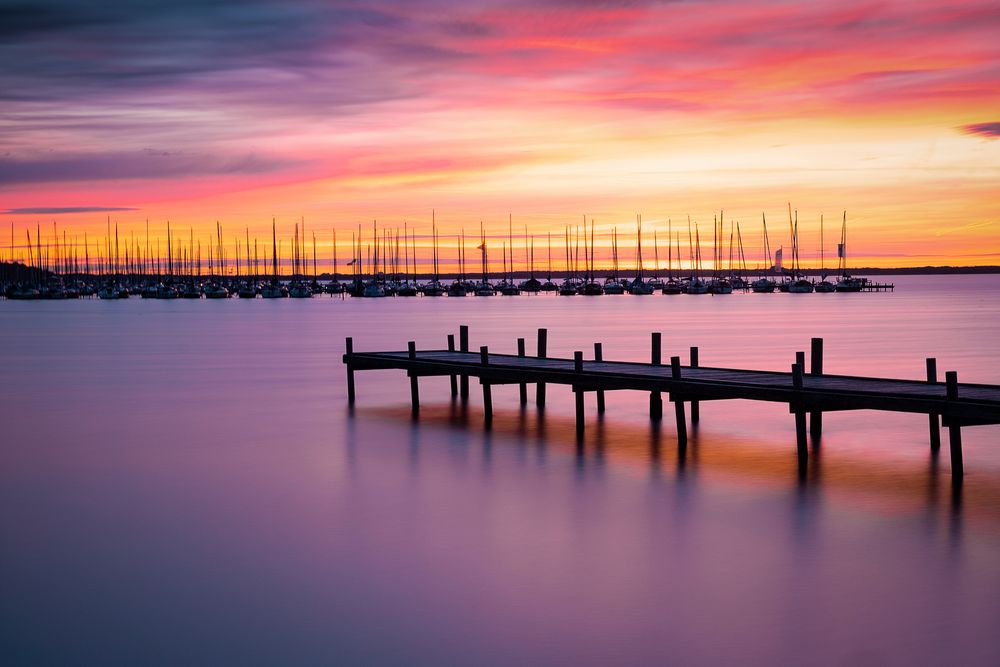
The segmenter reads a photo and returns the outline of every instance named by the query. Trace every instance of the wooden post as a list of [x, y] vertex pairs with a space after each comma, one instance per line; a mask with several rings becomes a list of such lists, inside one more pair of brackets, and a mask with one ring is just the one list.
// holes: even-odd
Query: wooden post
[[[537, 357], [542, 359], [546, 358], [547, 352], [547, 329], [539, 328], [537, 332]], [[537, 383], [536, 388], [536, 406], [539, 408], [544, 408], [546, 395], [546, 387], [545, 383]]]
[[[349, 359], [347, 366], [347, 381], [348, 403], [349, 405], [353, 406], [355, 402], [355, 382], [353, 365]], [[346, 354], [350, 357], [353, 353], [353, 341], [352, 337], [346, 337]]]
[[[411, 398], [411, 412], [415, 418], [419, 412], [419, 393], [418, 378], [415, 369], [409, 369], [410, 378]], [[414, 341], [408, 341], [408, 359], [412, 360], [416, 360], [416, 350]]]
[[[491, 385], [486, 378], [480, 378], [483, 391], [484, 415], [484, 424], [487, 429], [490, 429], [492, 425], [493, 413]], [[481, 365], [485, 366], [489, 366], [488, 350], [487, 346], [480, 346]]]
[[[457, 376], [453, 374], [454, 375], [450, 375], [450, 388], [452, 397], [456, 397], [458, 394]], [[455, 351], [455, 339], [454, 334], [447, 334], [448, 350], [451, 352]]]
[[[961, 479], [964, 474], [964, 469], [961, 436], [961, 427], [957, 419], [953, 416], [949, 414], [949, 433], [952, 473], [953, 479]], [[946, 381], [946, 395], [948, 401], [956, 401], [958, 398], [958, 389], [957, 372], [953, 371], [949, 371], [945, 373]]]
[[[605, 394], [604, 390], [597, 390], [597, 410], [598, 414], [603, 414], [605, 411]], [[594, 344], [594, 357], [595, 361], [599, 362], [603, 361], [603, 354], [602, 343], [598, 342]]]
[[[528, 403], [527, 396], [527, 384], [523, 382], [519, 384], [519, 393], [520, 405], [524, 406]], [[525, 338], [517, 338], [517, 353], [519, 357], [526, 357], [525, 346]]]
[[[810, 374], [814, 376], [821, 376], [823, 373], [823, 338], [813, 337], [811, 341], [810, 364]], [[809, 424], [811, 437], [816, 441], [822, 436], [822, 412], [817, 410], [810, 413], [810, 420]]]
[[[461, 325], [459, 335], [459, 350], [462, 352], [469, 352], [469, 327], [466, 325]], [[460, 376], [460, 396], [463, 401], [467, 401], [469, 396], [469, 376], [464, 374]]]
[[[578, 438], [582, 437], [584, 432], [584, 392], [582, 386], [574, 385], [573, 388], [575, 394], [576, 432]], [[583, 354], [581, 350], [574, 352], [574, 371], [581, 374], [583, 370]]]
[[[687, 441], [687, 434], [686, 419], [683, 402], [679, 391], [672, 390], [671, 400], [675, 403], [675, 411], [678, 445], [681, 448], [685, 448]], [[680, 356], [673, 356], [671, 359], [671, 379], [677, 381], [681, 380]]]
[[[658, 420], [662, 418], [662, 397], [661, 392], [657, 391], [650, 392], [649, 408], [650, 418], [654, 420]], [[661, 365], [662, 339], [661, 333], [653, 332], [651, 335], [651, 364], [656, 365]]]
[[[692, 424], [697, 424], [700, 419], [700, 405], [699, 401], [693, 400], [690, 402], [691, 420]], [[699, 354], [698, 347], [692, 346], [690, 349], [690, 364], [691, 368], [699, 368]]]
[[[795, 418], [797, 453], [800, 470], [804, 469], [808, 459], [807, 437], [806, 424], [806, 416], [805, 412], [798, 403], [797, 399], [793, 398], [792, 408], [794, 412]], [[799, 352], [796, 356], [798, 361], [792, 365], [792, 372], [793, 386], [795, 390], [800, 391], [803, 387], [803, 365], [798, 362], [800, 355], [804, 358], [804, 353]]]
[[[931, 452], [936, 455], [940, 449], [940, 433], [939, 416], [932, 412], [929, 416], [929, 429]], [[936, 358], [926, 358], [926, 370], [928, 383], [937, 383], [937, 373]]]

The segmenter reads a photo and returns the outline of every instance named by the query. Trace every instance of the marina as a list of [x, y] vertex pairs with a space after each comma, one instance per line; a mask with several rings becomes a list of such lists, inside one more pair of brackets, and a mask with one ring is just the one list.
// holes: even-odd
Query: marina
[[[0, 294], [11, 300], [58, 300], [90, 297], [114, 301], [135, 296], [152, 299], [307, 298], [324, 295], [365, 298], [402, 297], [558, 295], [567, 296], [636, 295], [727, 295], [736, 293], [848, 293], [893, 291], [896, 285], [853, 276], [848, 269], [846, 211], [842, 225], [836, 273], [826, 271], [822, 241], [819, 266], [804, 269], [800, 258], [798, 216], [789, 205], [790, 267], [783, 264], [783, 247], [771, 252], [766, 220], [762, 218], [762, 260], [755, 269], [748, 267], [740, 224], [730, 221], [727, 246], [723, 213], [713, 219], [712, 260], [704, 262], [700, 230], [688, 220], [687, 259], [682, 259], [681, 238], [668, 220], [666, 235], [666, 264], [661, 261], [658, 231], [653, 228], [653, 266], [643, 257], [643, 221], [637, 216], [632, 267], [626, 269], [617, 227], [603, 230], [599, 240], [593, 222], [563, 228], [564, 262], [553, 265], [552, 232], [545, 233], [547, 250], [544, 272], [535, 260], [535, 237], [525, 228], [523, 236], [515, 237], [511, 217], [506, 238], [490, 237], [480, 225], [479, 278], [473, 278], [466, 259], [467, 243], [464, 230], [455, 237], [455, 255], [448, 266], [433, 211], [430, 234], [418, 242], [415, 228], [382, 228], [374, 222], [366, 242], [362, 226], [351, 232], [349, 272], [340, 272], [336, 229], [331, 230], [330, 256], [323, 263], [333, 269], [320, 274], [316, 232], [307, 240], [305, 220], [294, 224], [288, 252], [283, 253], [276, 222], [272, 221], [270, 245], [251, 238], [249, 228], [227, 242], [221, 225], [216, 223], [215, 236], [204, 245], [190, 229], [188, 239], [178, 239], [167, 224], [164, 254], [160, 250], [160, 238], [151, 238], [147, 223], [144, 236], [122, 235], [109, 222], [103, 244], [69, 238], [55, 226], [44, 242], [41, 227], [25, 230], [26, 244], [16, 245], [14, 226], [0, 274]], [[490, 270], [489, 248], [499, 240], [502, 257], [500, 280]], [[515, 258], [515, 238], [521, 243]], [[604, 257], [597, 258], [598, 244]]]

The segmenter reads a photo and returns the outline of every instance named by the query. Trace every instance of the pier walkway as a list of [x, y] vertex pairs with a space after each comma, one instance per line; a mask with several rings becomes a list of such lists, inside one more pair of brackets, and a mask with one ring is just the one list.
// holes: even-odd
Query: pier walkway
[[467, 326], [461, 328], [458, 350], [453, 335], [448, 335], [448, 349], [417, 351], [412, 341], [405, 351], [355, 352], [350, 337], [343, 360], [348, 370], [348, 400], [355, 403], [355, 371], [372, 369], [404, 369], [410, 378], [413, 415], [419, 414], [419, 376], [450, 376], [452, 396], [468, 397], [468, 378], [477, 377], [482, 387], [487, 428], [492, 420], [492, 385], [519, 384], [521, 404], [527, 404], [527, 384], [535, 384], [536, 403], [543, 408], [546, 384], [568, 385], [576, 394], [576, 425], [579, 436], [584, 433], [584, 393], [597, 392], [597, 412], [604, 413], [604, 391], [629, 390], [648, 392], [652, 419], [662, 418], [663, 393], [674, 403], [679, 447], [686, 446], [688, 425], [683, 403], [689, 403], [692, 423], [699, 421], [699, 402], [709, 400], [738, 399], [786, 403], [795, 417], [797, 449], [800, 467], [808, 460], [806, 416], [810, 416], [809, 430], [815, 439], [822, 434], [822, 412], [849, 410], [871, 410], [927, 414], [932, 452], [940, 448], [939, 416], [948, 429], [953, 478], [960, 479], [963, 473], [961, 427], [1000, 423], [1000, 386], [958, 383], [956, 372], [945, 373], [945, 382], [938, 382], [935, 359], [926, 359], [927, 381], [824, 374], [821, 338], [812, 338], [808, 371], [804, 352], [797, 352], [788, 372], [750, 370], [698, 366], [698, 348], [691, 348], [688, 365], [682, 365], [679, 356], [671, 357], [667, 366], [661, 362], [661, 334], [652, 333], [650, 363], [604, 361], [600, 343], [594, 345], [593, 359], [584, 360], [582, 352], [576, 352], [573, 359], [546, 356], [547, 330], [539, 329], [537, 355], [526, 356], [524, 338], [517, 340], [517, 354], [496, 354], [481, 346], [478, 352], [469, 351]]

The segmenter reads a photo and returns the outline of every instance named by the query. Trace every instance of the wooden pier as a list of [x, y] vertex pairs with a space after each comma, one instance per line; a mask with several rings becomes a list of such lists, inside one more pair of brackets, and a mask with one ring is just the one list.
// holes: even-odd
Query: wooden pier
[[691, 423], [698, 423], [700, 401], [738, 399], [785, 403], [794, 417], [798, 462], [802, 472], [807, 462], [809, 434], [816, 441], [822, 434], [822, 413], [849, 410], [874, 410], [928, 415], [931, 453], [936, 454], [940, 447], [940, 427], [947, 427], [953, 480], [960, 480], [964, 472], [961, 436], [962, 426], [1000, 424], [1000, 385], [958, 384], [956, 371], [945, 372], [945, 382], [938, 382], [936, 359], [926, 359], [926, 381], [826, 374], [823, 365], [823, 340], [812, 338], [808, 370], [805, 351], [797, 352], [788, 373], [700, 366], [697, 347], [690, 348], [688, 365], [682, 365], [680, 356], [672, 356], [666, 366], [662, 362], [662, 339], [659, 333], [651, 334], [650, 363], [605, 361], [600, 342], [594, 345], [593, 359], [585, 360], [583, 351], [576, 351], [572, 359], [547, 357], [547, 331], [539, 328], [536, 356], [526, 355], [524, 338], [517, 341], [517, 354], [494, 354], [485, 346], [470, 351], [468, 327], [462, 326], [459, 335], [460, 346], [456, 351], [454, 335], [448, 335], [448, 349], [418, 351], [412, 341], [405, 351], [355, 352], [352, 338], [347, 338], [343, 360], [347, 367], [348, 399], [352, 406], [355, 400], [355, 371], [375, 369], [405, 369], [410, 379], [413, 417], [419, 415], [419, 377], [451, 376], [451, 397], [467, 400], [469, 377], [478, 378], [483, 392], [484, 420], [488, 429], [492, 422], [492, 385], [519, 384], [520, 404], [528, 404], [527, 384], [535, 385], [536, 405], [544, 409], [546, 384], [567, 385], [575, 392], [577, 435], [582, 437], [585, 426], [585, 392], [596, 392], [598, 413], [604, 413], [606, 391], [627, 390], [648, 392], [650, 419], [662, 419], [664, 393], [674, 405], [678, 446], [684, 448], [687, 442], [687, 415], [683, 404], [689, 404]]

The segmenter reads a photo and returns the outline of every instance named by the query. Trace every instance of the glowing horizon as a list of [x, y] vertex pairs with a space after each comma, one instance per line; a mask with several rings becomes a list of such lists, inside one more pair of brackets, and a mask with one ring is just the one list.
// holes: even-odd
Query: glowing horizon
[[[605, 4], [578, 0], [380, 3], [255, 0], [231, 5], [145, 1], [122, 7], [97, 4], [83, 8], [60, 0], [2, 9], [0, 145], [0, 221], [15, 228], [14, 250], [0, 240], [3, 257], [22, 255], [26, 230], [49, 237], [53, 220], [76, 243], [106, 237], [107, 215], [123, 234], [165, 236], [165, 224], [208, 242], [221, 221], [229, 254], [235, 251], [237, 235], [269, 240], [272, 216], [286, 242], [303, 217], [329, 267], [334, 227], [342, 263], [349, 255], [352, 229], [417, 227], [428, 259], [431, 211], [435, 209], [446, 266], [454, 266], [454, 236], [462, 230], [477, 238], [480, 220], [500, 244], [512, 213], [515, 236], [554, 234], [554, 258], [562, 258], [562, 230], [586, 218], [597, 223], [599, 265], [607, 262], [610, 229], [618, 227], [625, 263], [632, 262], [636, 213], [643, 216], [645, 264], [652, 266], [652, 231], [665, 235], [669, 218], [686, 233], [687, 215], [700, 224], [703, 256], [711, 257], [711, 223], [715, 214], [740, 223], [748, 264], [762, 262], [760, 216], [766, 213], [772, 248], [789, 245], [787, 202], [799, 212], [802, 266], [819, 266], [819, 217], [824, 214], [826, 262], [835, 264], [842, 211], [847, 211], [851, 266], [1000, 265], [1000, 42], [1000, 12], [993, 1], [788, 3], [780, 0]], [[500, 248], [490, 245], [490, 268], [500, 268]]]

